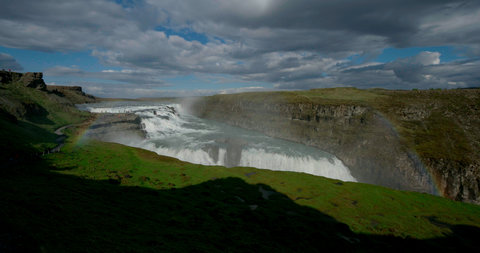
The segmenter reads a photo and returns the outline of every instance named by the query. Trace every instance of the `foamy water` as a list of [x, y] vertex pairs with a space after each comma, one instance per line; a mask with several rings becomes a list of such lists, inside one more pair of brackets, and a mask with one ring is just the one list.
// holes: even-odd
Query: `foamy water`
[[102, 113], [134, 113], [140, 116], [143, 127], [147, 134], [147, 139], [140, 141], [135, 139], [130, 141], [124, 136], [118, 139], [119, 143], [142, 148], [153, 151], [159, 154], [174, 157], [188, 162], [206, 165], [219, 165], [228, 167], [239, 166], [246, 166], [272, 170], [300, 172], [347, 181], [356, 181], [346, 166], [334, 156], [315, 148], [296, 143], [269, 137], [262, 134], [195, 117], [186, 113], [180, 104], [166, 104], [146, 102], [108, 102], [104, 103], [81, 105], [80, 108], [91, 112]]

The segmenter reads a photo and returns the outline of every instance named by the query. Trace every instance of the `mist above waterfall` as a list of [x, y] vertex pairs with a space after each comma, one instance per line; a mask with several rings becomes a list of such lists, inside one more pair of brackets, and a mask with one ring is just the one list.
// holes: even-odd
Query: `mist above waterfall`
[[346, 166], [334, 156], [315, 148], [292, 142], [269, 137], [260, 133], [234, 127], [221, 123], [192, 116], [179, 104], [172, 103], [119, 101], [94, 104], [82, 105], [81, 109], [97, 113], [134, 113], [140, 116], [142, 126], [146, 134], [146, 138], [142, 140], [122, 135], [112, 141], [153, 151], [159, 154], [174, 157], [188, 162], [206, 165], [219, 165], [227, 167], [243, 166], [282, 171], [289, 171], [300, 172], [348, 181], [356, 181]]

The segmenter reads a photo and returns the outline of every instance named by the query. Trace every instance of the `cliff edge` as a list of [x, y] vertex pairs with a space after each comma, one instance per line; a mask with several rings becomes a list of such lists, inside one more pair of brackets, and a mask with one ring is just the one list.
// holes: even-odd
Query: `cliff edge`
[[46, 85], [43, 79], [43, 73], [38, 72], [34, 72], [20, 73], [2, 70], [0, 72], [0, 84], [16, 83], [20, 83], [22, 85], [26, 87], [33, 88], [41, 90], [46, 90]]

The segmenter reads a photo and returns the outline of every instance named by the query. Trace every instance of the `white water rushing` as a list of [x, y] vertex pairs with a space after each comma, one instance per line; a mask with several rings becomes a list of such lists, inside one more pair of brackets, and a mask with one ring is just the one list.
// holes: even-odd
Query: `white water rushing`
[[81, 105], [80, 108], [91, 112], [102, 113], [134, 113], [140, 116], [147, 138], [141, 141], [136, 140], [126, 141], [126, 138], [118, 138], [119, 143], [151, 150], [161, 155], [171, 156], [188, 162], [206, 165], [219, 165], [228, 167], [239, 166], [246, 166], [272, 170], [300, 172], [347, 181], [356, 181], [346, 166], [334, 156], [315, 148], [296, 143], [269, 137], [262, 134], [195, 117], [185, 112], [180, 104], [172, 104], [145, 102], [125, 102], [111, 102]]

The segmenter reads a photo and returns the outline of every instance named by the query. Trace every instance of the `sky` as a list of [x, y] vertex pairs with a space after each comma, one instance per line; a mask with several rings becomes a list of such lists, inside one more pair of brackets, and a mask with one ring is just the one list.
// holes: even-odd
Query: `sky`
[[426, 89], [435, 88], [450, 89], [480, 86], [480, 1], [410, 0], [168, 0], [0, 0], [0, 68], [23, 72], [43, 72], [46, 83], [52, 85], [82, 86], [87, 93], [102, 97], [145, 97], [192, 96], [267, 90], [293, 90], [336, 87], [403, 89]]

